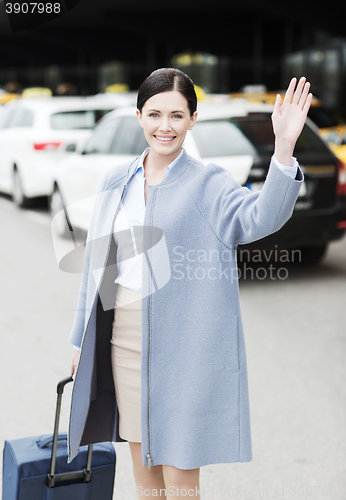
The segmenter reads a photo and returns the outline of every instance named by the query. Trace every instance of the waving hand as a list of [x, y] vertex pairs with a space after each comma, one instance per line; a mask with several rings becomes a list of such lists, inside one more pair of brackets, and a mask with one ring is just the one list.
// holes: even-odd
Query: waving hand
[[302, 77], [299, 81], [296, 88], [297, 79], [293, 78], [288, 86], [283, 102], [279, 94], [277, 96], [272, 117], [272, 121], [275, 138], [275, 149], [274, 154], [277, 160], [283, 164], [290, 166], [295, 144], [302, 130], [305, 123], [307, 114], [312, 100], [312, 95], [309, 91], [310, 87], [310, 83], [306, 82], [306, 78]]

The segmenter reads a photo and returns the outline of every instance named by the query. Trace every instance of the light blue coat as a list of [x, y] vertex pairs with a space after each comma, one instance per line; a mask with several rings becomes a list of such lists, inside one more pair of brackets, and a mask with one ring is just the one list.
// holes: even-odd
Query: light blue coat
[[[252, 192], [238, 184], [226, 170], [214, 164], [206, 166], [184, 153], [169, 174], [159, 185], [149, 186], [145, 214], [143, 243], [145, 252], [143, 265], [141, 399], [141, 428], [143, 465], [167, 464], [183, 469], [191, 469], [214, 463], [246, 462], [252, 460], [246, 357], [239, 301], [236, 256], [236, 245], [251, 242], [275, 232], [290, 218], [303, 178], [300, 168], [295, 181], [286, 175], [272, 161], [263, 189], [259, 192]], [[126, 196], [126, 188], [136, 168], [138, 159], [131, 164], [127, 163], [110, 170], [103, 181], [95, 207], [86, 247], [85, 266], [70, 343], [82, 346], [72, 394], [69, 433], [69, 462], [76, 456], [80, 445], [104, 441], [122, 441], [118, 433], [118, 414], [110, 358], [110, 343], [116, 288], [114, 281], [117, 274], [116, 248], [112, 234], [112, 226], [122, 196]]]

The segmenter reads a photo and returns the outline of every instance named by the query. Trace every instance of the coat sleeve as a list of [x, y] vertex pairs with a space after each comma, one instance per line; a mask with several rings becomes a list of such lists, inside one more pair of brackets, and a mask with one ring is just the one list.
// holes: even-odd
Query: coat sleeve
[[250, 243], [279, 230], [292, 215], [295, 203], [304, 177], [298, 166], [296, 179], [289, 178], [272, 158], [265, 182], [261, 191], [253, 192], [237, 183], [228, 171], [216, 165], [212, 165], [217, 178], [212, 174], [208, 184], [210, 189], [206, 190], [210, 199], [208, 203], [208, 216], [209, 222], [218, 238], [228, 247], [234, 247], [240, 244]]

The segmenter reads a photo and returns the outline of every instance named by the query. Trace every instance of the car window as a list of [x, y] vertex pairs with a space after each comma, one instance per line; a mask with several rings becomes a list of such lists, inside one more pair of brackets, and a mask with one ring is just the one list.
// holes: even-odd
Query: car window
[[311, 150], [318, 151], [325, 151], [326, 147], [322, 140], [312, 129], [305, 125], [302, 132], [297, 141], [294, 152], [295, 154], [298, 153]]
[[6, 112], [4, 112], [1, 108], [0, 111], [0, 129], [3, 128], [7, 115]]
[[137, 155], [141, 155], [146, 148], [150, 146], [149, 145], [145, 137], [142, 127], [141, 126], [138, 130], [133, 146], [132, 150], [132, 154]]
[[70, 111], [58, 112], [51, 115], [50, 121], [52, 129], [91, 129], [98, 121], [103, 116], [109, 111], [107, 110], [82, 110], [80, 111]]
[[232, 156], [245, 155], [247, 154], [254, 155], [255, 149], [251, 143], [238, 127], [236, 123], [233, 123], [229, 120], [212, 120], [214, 121], [197, 122], [192, 130], [194, 138], [196, 142], [202, 158], [205, 157]]
[[22, 108], [21, 108], [15, 118], [12, 126], [15, 127], [30, 127], [33, 125], [34, 117], [34, 113], [30, 110]]
[[[274, 149], [274, 136], [271, 119], [271, 115], [268, 113], [251, 113], [245, 117], [235, 118], [233, 121], [247, 138], [251, 141], [257, 152], [262, 153], [272, 153]], [[309, 127], [305, 125], [296, 143], [295, 149], [295, 153], [305, 152], [310, 150], [319, 151], [325, 151], [325, 145], [319, 136]]]
[[[218, 120], [196, 123], [192, 132], [202, 157], [234, 156], [252, 154], [254, 157], [256, 153], [267, 153], [272, 154], [274, 147], [274, 137], [271, 120], [271, 115], [268, 113], [252, 113], [244, 117], [238, 117], [227, 120]], [[301, 134], [297, 141], [295, 149], [295, 153], [311, 150], [319, 151], [326, 150], [322, 141], [309, 127], [305, 125]]]
[[111, 154], [120, 155], [139, 155], [149, 146], [145, 138], [143, 130], [138, 121], [137, 117], [125, 117], [122, 121], [119, 127], [114, 140], [111, 147]]
[[105, 121], [96, 126], [90, 139], [84, 149], [83, 154], [110, 154], [110, 147], [112, 143], [121, 119], [119, 117], [114, 119]]
[[315, 107], [310, 107], [308, 114], [309, 118], [320, 128], [328, 128], [337, 126], [340, 122], [338, 118], [335, 113], [330, 110], [327, 110], [321, 107], [317, 107], [313, 106]]
[[13, 108], [4, 113], [3, 122], [2, 128], [11, 128], [13, 125], [19, 110], [18, 108]]

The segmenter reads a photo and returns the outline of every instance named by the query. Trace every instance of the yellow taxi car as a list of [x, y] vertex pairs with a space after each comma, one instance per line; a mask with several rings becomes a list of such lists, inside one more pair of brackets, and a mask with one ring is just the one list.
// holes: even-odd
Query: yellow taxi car
[[314, 106], [310, 108], [309, 115], [311, 119], [318, 127], [323, 138], [328, 142], [329, 146], [337, 157], [344, 163], [346, 164], [346, 124], [333, 112], [324, 108], [320, 100], [316, 99]]

